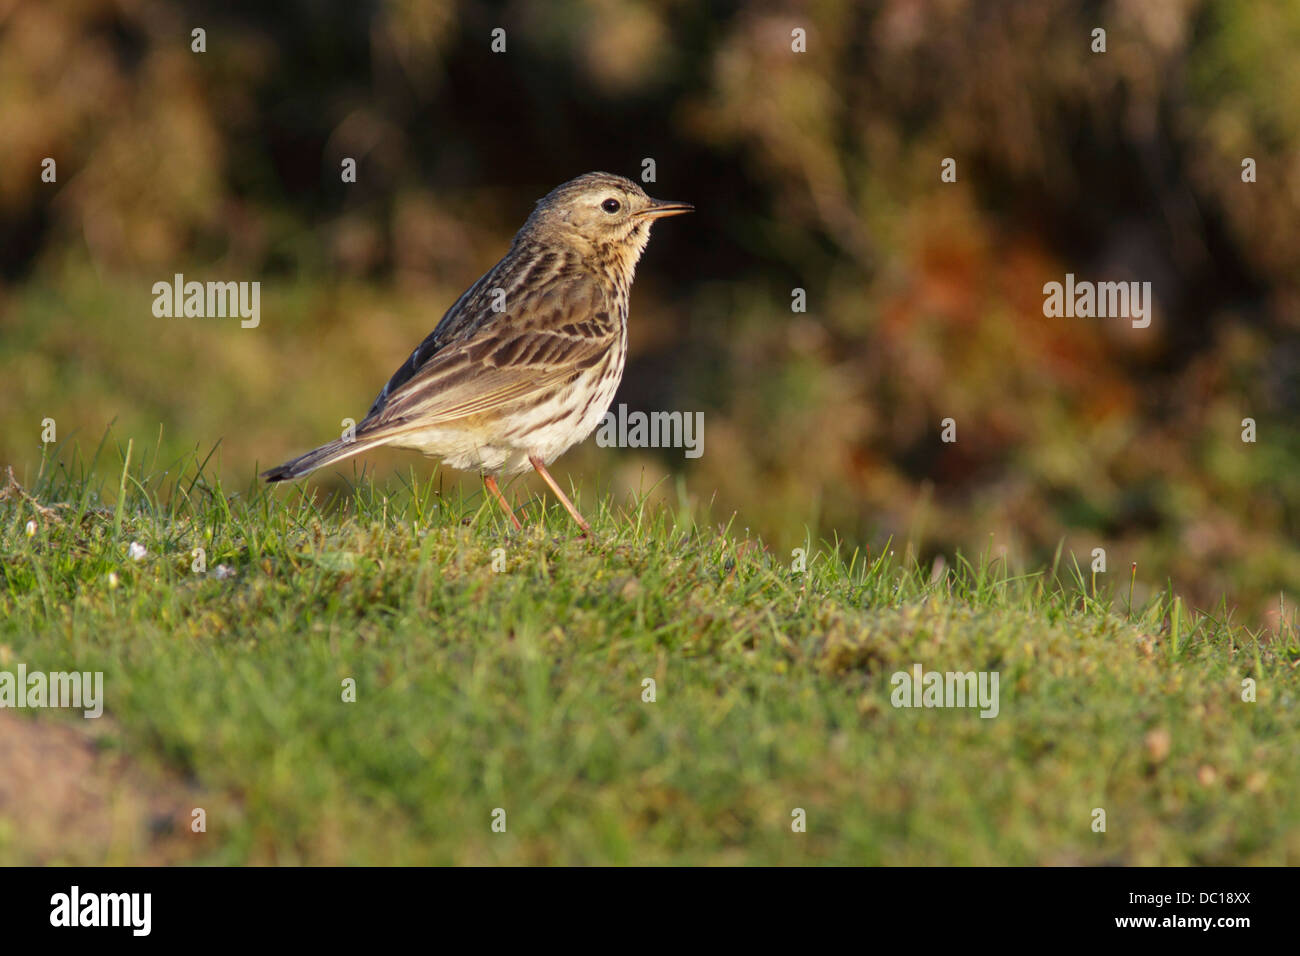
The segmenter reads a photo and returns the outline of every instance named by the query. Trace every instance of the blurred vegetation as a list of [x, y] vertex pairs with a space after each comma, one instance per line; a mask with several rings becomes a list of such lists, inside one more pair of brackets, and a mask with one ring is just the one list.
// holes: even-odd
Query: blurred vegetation
[[[0, 1], [0, 459], [29, 479], [41, 466], [40, 421], [56, 419], [60, 449], [158, 436], [175, 456], [219, 445], [222, 471], [235, 480], [334, 436], [343, 417], [360, 418], [380, 385], [465, 286], [498, 258], [538, 196], [591, 168], [638, 176], [648, 156], [658, 165], [651, 194], [694, 201], [698, 215], [659, 228], [633, 295], [631, 366], [617, 400], [637, 409], [705, 410], [705, 454], [578, 449], [561, 461], [575, 479], [626, 491], [679, 475], [688, 494], [787, 550], [811, 534], [878, 546], [891, 536], [925, 558], [993, 545], [1014, 560], [1047, 562], [1061, 541], [1087, 567], [1093, 547], [1107, 547], [1112, 576], [1138, 562], [1140, 588], [1157, 592], [1168, 578], [1195, 603], [1275, 624], [1300, 594], [1300, 6], [1287, 2], [1132, 0], [1111, 3], [921, 0], [704, 5], [676, 2], [230, 4], [139, 0]], [[1064, 277], [1152, 281], [1158, 310], [1145, 331], [1115, 319], [1045, 319], [1041, 286]], [[235, 319], [155, 319], [150, 286], [179, 272], [190, 278], [262, 282], [261, 327], [242, 330]], [[379, 469], [410, 466], [409, 455], [370, 457]], [[358, 160], [358, 182], [339, 182], [342, 158]], [[794, 287], [807, 289], [808, 313], [790, 313]], [[943, 157], [957, 159], [957, 183], [939, 181]], [[791, 53], [792, 28], [806, 28], [808, 53]], [[58, 183], [40, 182], [43, 158], [57, 159]], [[1258, 183], [1241, 182], [1243, 157], [1257, 161]], [[957, 421], [958, 442], [940, 441], [941, 419]], [[490, 52], [493, 28], [506, 29], [507, 53]], [[1107, 53], [1089, 50], [1096, 26], [1107, 29]], [[190, 52], [193, 28], [206, 29], [206, 53]], [[1244, 417], [1257, 421], [1258, 443], [1242, 443]]]

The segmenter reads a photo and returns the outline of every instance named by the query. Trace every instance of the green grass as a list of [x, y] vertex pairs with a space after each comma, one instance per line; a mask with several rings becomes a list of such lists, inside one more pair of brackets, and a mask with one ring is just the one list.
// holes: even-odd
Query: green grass
[[[197, 863], [488, 863], [1203, 864], [1300, 862], [1300, 722], [1296, 722], [1300, 653], [1293, 617], [1278, 633], [1255, 634], [1217, 614], [1191, 611], [1168, 588], [1144, 606], [1128, 608], [1129, 575], [1108, 588], [1064, 567], [1014, 574], [987, 554], [933, 572], [890, 550], [869, 554], [810, 544], [806, 573], [755, 541], [643, 502], [581, 501], [595, 532], [583, 541], [553, 500], [531, 499], [519, 534], [482, 498], [440, 497], [437, 475], [379, 488], [360, 480], [351, 496], [318, 503], [297, 487], [225, 489], [198, 461], [166, 468], [133, 443], [117, 450], [121, 479], [102, 489], [85, 478], [93, 469], [51, 464], [0, 502], [0, 669], [103, 670], [106, 703], [95, 743], [171, 810], [177, 858]], [[147, 861], [168, 825], [115, 819], [110, 832], [73, 835], [8, 818], [0, 800], [0, 863]], [[982, 720], [974, 710], [893, 708], [890, 676], [920, 662], [927, 671], [996, 671], [1000, 676], [1000, 715]], [[96, 725], [60, 710], [25, 711], [22, 724]], [[190, 803], [207, 811], [207, 832], [188, 833]], [[807, 833], [791, 832], [792, 809], [807, 811]], [[207, 574], [192, 571], [192, 548], [205, 548]], [[1257, 702], [1242, 702], [1242, 679], [1257, 681]], [[506, 833], [491, 830], [493, 808], [506, 810]], [[1093, 808], [1106, 810], [1106, 832], [1093, 832]], [[346, 678], [356, 680], [356, 702], [341, 699]], [[647, 677], [658, 685], [654, 703], [641, 699]], [[131, 541], [148, 549], [140, 562], [127, 557]]]

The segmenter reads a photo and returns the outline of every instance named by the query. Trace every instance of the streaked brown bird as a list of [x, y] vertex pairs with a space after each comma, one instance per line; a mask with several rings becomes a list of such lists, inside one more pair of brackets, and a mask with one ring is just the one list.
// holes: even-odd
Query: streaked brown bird
[[347, 457], [381, 445], [417, 450], [459, 470], [478, 470], [491, 493], [518, 529], [520, 523], [495, 480], [534, 467], [586, 534], [591, 530], [545, 467], [592, 432], [608, 410], [625, 368], [629, 294], [636, 266], [648, 242], [654, 220], [692, 211], [691, 204], [651, 199], [633, 180], [595, 171], [561, 185], [539, 201], [503, 258], [460, 296], [428, 336], [388, 381], [355, 431], [355, 439], [340, 438], [262, 474], [270, 482], [290, 480]]

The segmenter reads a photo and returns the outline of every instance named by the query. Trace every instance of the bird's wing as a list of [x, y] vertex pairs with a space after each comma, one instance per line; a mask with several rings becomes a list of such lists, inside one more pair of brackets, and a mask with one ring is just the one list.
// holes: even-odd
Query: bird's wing
[[482, 320], [481, 292], [504, 266], [505, 259], [478, 280], [450, 307], [430, 333], [395, 372], [377, 396], [367, 414], [367, 420], [376, 417], [391, 395], [410, 379], [445, 346], [458, 338], [462, 338], [474, 332], [476, 327], [471, 327], [475, 319]]
[[[477, 305], [487, 313], [459, 321], [464, 334], [450, 341], [439, 343], [408, 372], [405, 364], [385, 389], [362, 427], [383, 428], [441, 423], [485, 413], [533, 395], [563, 386], [600, 361], [617, 342], [620, 326], [601, 284], [592, 275], [558, 274], [546, 280], [519, 287], [513, 297], [507, 292], [504, 311], [490, 312], [492, 297], [481, 295], [483, 279], [462, 298], [461, 305]], [[423, 344], [411, 360], [418, 360]]]

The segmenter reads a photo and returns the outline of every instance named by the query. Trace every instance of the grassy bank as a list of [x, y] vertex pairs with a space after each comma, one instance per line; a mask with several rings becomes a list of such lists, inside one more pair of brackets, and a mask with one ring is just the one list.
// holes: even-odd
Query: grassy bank
[[[59, 709], [0, 711], [8, 752], [25, 755], [23, 786], [0, 787], [0, 862], [391, 863], [1300, 863], [1299, 639], [1293, 623], [1263, 635], [1187, 606], [1167, 589], [1141, 607], [1128, 607], [1129, 569], [1092, 579], [1064, 566], [1024, 574], [984, 555], [921, 569], [899, 549], [849, 555], [812, 543], [802, 572], [792, 557], [691, 513], [579, 495], [595, 534], [582, 541], [553, 500], [529, 499], [522, 534], [481, 498], [441, 497], [437, 475], [381, 489], [362, 479], [350, 497], [317, 502], [298, 489], [225, 488], [196, 463], [167, 465], [133, 445], [115, 486], [96, 486], [81, 468], [49, 464], [0, 500], [0, 671], [103, 671], [104, 717], [92, 721]], [[925, 671], [997, 672], [1001, 694], [996, 718], [971, 708], [894, 708], [890, 676], [920, 663]], [[206, 832], [190, 832], [195, 807], [205, 811]], [[796, 808], [806, 813], [806, 833], [791, 830]], [[495, 809], [505, 810], [505, 833], [492, 831]], [[1245, 679], [1255, 681], [1255, 702], [1242, 701]]]

